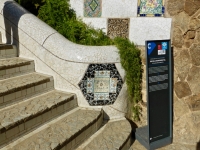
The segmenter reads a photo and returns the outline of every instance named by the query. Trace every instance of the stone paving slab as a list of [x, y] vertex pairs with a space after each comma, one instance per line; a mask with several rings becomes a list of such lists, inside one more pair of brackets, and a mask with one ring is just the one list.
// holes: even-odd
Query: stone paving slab
[[[130, 124], [126, 119], [122, 119], [124, 120], [110, 121], [96, 133], [87, 141], [78, 147], [76, 150], [111, 150], [122, 149], [126, 150], [128, 149], [126, 148], [131, 146], [129, 145], [125, 146], [128, 141], [129, 139], [130, 141], [130, 137], [132, 129]], [[130, 144], [130, 142], [128, 143]]]
[[146, 150], [146, 148], [142, 145], [141, 145], [136, 139], [132, 145], [129, 150]]
[[17, 77], [15, 77], [1, 81], [0, 82], [0, 96], [2, 96], [8, 94], [9, 94], [16, 91], [25, 89], [30, 87], [33, 86], [47, 82], [49, 82], [51, 76], [49, 76], [37, 73], [31, 73], [29, 74]]
[[5, 108], [4, 109], [0, 109], [0, 131], [4, 130], [2, 129], [7, 129], [11, 127], [26, 121], [30, 118], [36, 117], [40, 114], [41, 115], [42, 113], [52, 109], [68, 101], [74, 100], [76, 101], [75, 95], [71, 93], [61, 92], [62, 91], [53, 90], [53, 91], [46, 93], [30, 99]]
[[5, 147], [0, 150], [44, 150], [61, 149], [63, 145], [68, 143], [69, 140], [73, 146], [73, 142], [77, 142], [77, 136], [90, 125], [94, 122], [98, 120], [98, 119], [102, 114], [103, 113], [99, 110], [91, 110], [76, 108], [69, 112], [54, 120], [50, 122], [30, 133], [17, 140]]
[[15, 58], [0, 59], [0, 70], [11, 68], [22, 66], [27, 65], [31, 64], [29, 63], [33, 61], [34, 60], [30, 60], [18, 57], [13, 57]]
[[[158, 150], [200, 150], [200, 148], [196, 145], [183, 144], [179, 143], [172, 143], [172, 144], [165, 146], [161, 148], [155, 149]], [[132, 145], [129, 150], [146, 150], [146, 148], [142, 145], [141, 145], [136, 139]]]

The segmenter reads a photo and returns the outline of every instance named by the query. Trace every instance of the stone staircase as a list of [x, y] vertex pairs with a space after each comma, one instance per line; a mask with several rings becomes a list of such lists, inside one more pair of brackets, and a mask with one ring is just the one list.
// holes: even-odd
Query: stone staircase
[[96, 150], [108, 148], [109, 150], [114, 149], [122, 149], [126, 150], [130, 147], [131, 141], [131, 127], [129, 122], [123, 118], [119, 120], [113, 120], [103, 125], [103, 113], [102, 109], [91, 109], [78, 107], [76, 95], [72, 93], [65, 92], [54, 89], [54, 81], [52, 76], [42, 74], [35, 72], [35, 68], [34, 61], [28, 59], [17, 57], [18, 52], [16, 47], [12, 45], [0, 44], [0, 149], [5, 150], [62, 150], [85, 149]]

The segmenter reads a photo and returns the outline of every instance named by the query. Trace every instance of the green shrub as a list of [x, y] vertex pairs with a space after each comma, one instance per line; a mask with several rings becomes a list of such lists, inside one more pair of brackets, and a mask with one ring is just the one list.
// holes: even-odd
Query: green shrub
[[[113, 40], [108, 37], [102, 30], [96, 30], [89, 26], [88, 26], [80, 20], [76, 18], [75, 10], [70, 9], [69, 0], [45, 0], [45, 3], [40, 5], [41, 6], [38, 13], [38, 17], [71, 41], [79, 44], [86, 45], [93, 45], [97, 46], [108, 45], [114, 45], [114, 44], [118, 47], [122, 65], [125, 70], [126, 74], [126, 80], [130, 102], [132, 106], [135, 120], [139, 120], [140, 108], [138, 104], [141, 100], [141, 89], [142, 67], [140, 55], [140, 50], [131, 42], [127, 39], [120, 38], [116, 38]], [[23, 1], [32, 1], [30, 0], [20, 0]], [[36, 1], [38, 0], [34, 0], [33, 5]]]
[[133, 107], [132, 107], [134, 115], [134, 120], [139, 120], [140, 110], [140, 108], [138, 104], [142, 99], [141, 91], [142, 73], [142, 66], [140, 54], [140, 51], [138, 47], [134, 45], [135, 44], [126, 39], [121, 38], [117, 37], [119, 38], [115, 38], [115, 44], [119, 50], [119, 52], [121, 64], [124, 69], [126, 73], [126, 82], [129, 96], [130, 102]]
[[66, 0], [46, 0], [46, 3], [42, 6], [40, 8], [38, 15], [39, 18], [55, 29], [61, 34], [71, 41], [79, 44], [88, 45], [109, 45], [113, 43], [113, 42], [109, 37], [105, 35], [102, 30], [96, 30], [91, 27], [88, 26], [80, 20], [77, 19], [74, 10], [70, 9], [69, 2]]

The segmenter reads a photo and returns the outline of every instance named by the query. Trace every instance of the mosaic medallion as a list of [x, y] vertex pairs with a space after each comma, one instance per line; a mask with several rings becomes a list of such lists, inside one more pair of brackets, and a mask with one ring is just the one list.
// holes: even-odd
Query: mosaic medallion
[[78, 85], [79, 85], [80, 88], [84, 96], [90, 105], [94, 106], [105, 105], [109, 105], [114, 103], [122, 87], [123, 83], [122, 79], [115, 65], [116, 64], [90, 64], [83, 78]]
[[138, 0], [138, 16], [163, 16], [164, 12], [164, 0]]
[[129, 19], [124, 19], [115, 18], [111, 19], [108, 19], [108, 29], [107, 34], [110, 38], [121, 37], [128, 38], [129, 36]]
[[102, 0], [84, 0], [84, 16], [87, 17], [101, 17], [102, 9]]

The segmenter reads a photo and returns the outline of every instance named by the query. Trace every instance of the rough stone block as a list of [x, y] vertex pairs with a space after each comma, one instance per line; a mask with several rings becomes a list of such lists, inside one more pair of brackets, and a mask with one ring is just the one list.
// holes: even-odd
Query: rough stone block
[[194, 95], [190, 97], [185, 100], [189, 107], [191, 111], [199, 111], [200, 109], [200, 94], [196, 95]]
[[199, 62], [200, 58], [200, 44], [194, 44], [190, 47], [189, 51], [190, 50], [192, 61], [193, 64], [197, 66], [200, 66], [200, 60]]
[[178, 75], [182, 82], [183, 81], [184, 81], [186, 77], [188, 74], [191, 64], [191, 60], [190, 55], [188, 51], [189, 50], [181, 50], [181, 52], [175, 57], [174, 58], [174, 63], [175, 61], [174, 65], [178, 73]]
[[191, 68], [187, 78], [188, 84], [189, 84], [193, 94], [199, 94], [200, 92], [200, 82], [199, 84], [200, 78], [200, 67], [192, 66], [192, 68]]
[[200, 9], [200, 3], [198, 4], [197, 4], [190, 0], [186, 0], [185, 2], [185, 6], [184, 9], [187, 14], [191, 16], [192, 15], [198, 10], [199, 7]]
[[174, 86], [175, 92], [178, 98], [182, 98], [188, 96], [192, 94], [191, 90], [187, 82], [177, 82], [177, 84], [176, 82]]
[[174, 103], [174, 112], [176, 117], [178, 118], [185, 115], [185, 114], [189, 113], [189, 109], [187, 105], [188, 104], [186, 104], [182, 101], [176, 100]]

